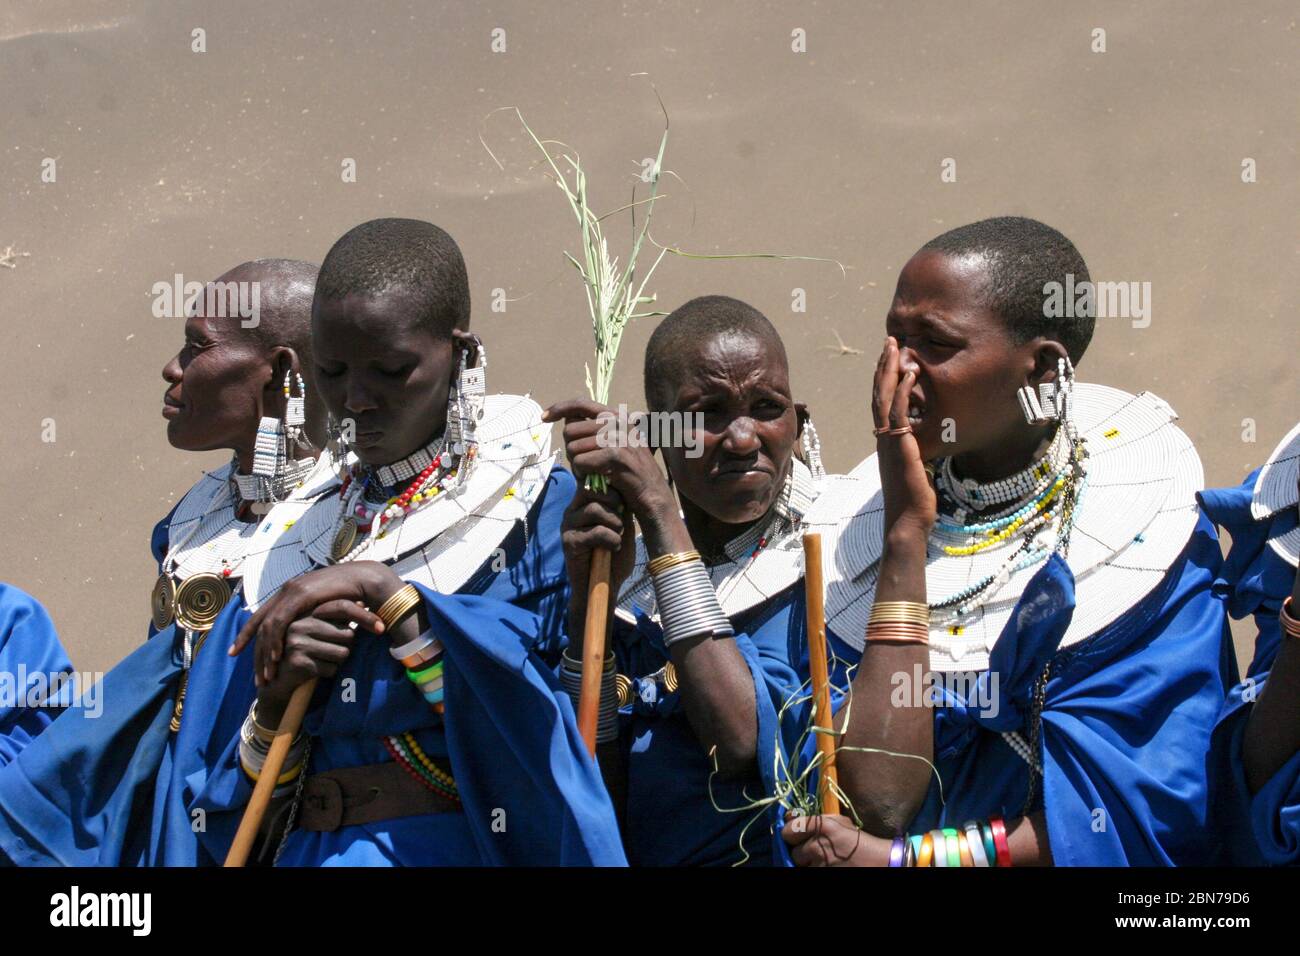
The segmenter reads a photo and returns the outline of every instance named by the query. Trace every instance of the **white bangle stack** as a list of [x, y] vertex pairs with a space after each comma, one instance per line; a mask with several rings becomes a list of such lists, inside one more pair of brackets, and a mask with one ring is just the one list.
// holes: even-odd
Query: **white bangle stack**
[[[602, 670], [596, 739], [597, 743], [605, 743], [618, 739], [618, 722], [619, 698], [615, 674], [615, 657], [610, 653], [606, 656]], [[582, 662], [573, 660], [566, 649], [562, 656], [559, 677], [562, 688], [570, 698], [576, 713], [579, 703], [582, 680]]]
[[[241, 728], [239, 758], [243, 771], [255, 783], [259, 778], [267, 757], [275, 732], [261, 726], [256, 722], [256, 703], [254, 703]], [[292, 743], [273, 796], [280, 797], [293, 792], [295, 780], [304, 769], [308, 738], [300, 731]]]
[[677, 642], [702, 636], [717, 638], [734, 636], [734, 629], [722, 610], [707, 570], [696, 551], [663, 555], [651, 561], [648, 567], [656, 597], [665, 646], [670, 647]]

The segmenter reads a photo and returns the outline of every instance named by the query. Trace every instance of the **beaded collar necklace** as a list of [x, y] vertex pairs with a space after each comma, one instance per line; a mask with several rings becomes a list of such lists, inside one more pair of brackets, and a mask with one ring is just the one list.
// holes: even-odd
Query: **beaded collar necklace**
[[[994, 570], [956, 593], [931, 602], [932, 621], [940, 622], [966, 615], [987, 603], [1009, 580], [1014, 573], [1037, 564], [1055, 552], [1067, 553], [1075, 512], [1088, 483], [1084, 463], [1087, 453], [1084, 441], [1065, 428], [1059, 428], [1046, 456], [1011, 479], [1023, 489], [1022, 496], [1009, 499], [1012, 507], [984, 521], [965, 524], [965, 508], [958, 504], [954, 518], [947, 518], [943, 506], [935, 530], [938, 541], [958, 539], [964, 544], [942, 544], [942, 551], [948, 558], [966, 558], [998, 548], [1018, 537], [1021, 541]], [[952, 473], [941, 469], [936, 476], [936, 488], [951, 501], [957, 497], [948, 481], [940, 476]], [[1038, 542], [1040, 531], [1049, 530], [1059, 517], [1054, 542]], [[968, 494], [972, 488], [968, 482], [962, 490]], [[994, 500], [986, 495], [981, 500]], [[988, 486], [976, 486], [977, 491]]]
[[[465, 472], [464, 463], [473, 455], [456, 456], [444, 449], [444, 436], [439, 436], [433, 442], [397, 462], [377, 467], [361, 466], [345, 477], [340, 490], [340, 509], [335, 525], [331, 556], [335, 562], [355, 560], [376, 540], [391, 531], [395, 523], [432, 502], [437, 496], [457, 483], [459, 476]], [[414, 477], [404, 490], [381, 501], [369, 499], [374, 492], [397, 487], [402, 479], [390, 483], [384, 479], [413, 473]], [[358, 547], [357, 540], [363, 530], [366, 536]], [[352, 488], [357, 472], [360, 476]], [[412, 471], [420, 463], [418, 472]]]
[[237, 484], [233, 479], [237, 477], [238, 459], [232, 456], [230, 467], [230, 479], [218, 487], [202, 513], [195, 518], [179, 542], [169, 545], [163, 561], [163, 573], [173, 577], [182, 560], [180, 556], [212, 516], [221, 514], [227, 508], [230, 514], [221, 516], [220, 524], [210, 528], [203, 538], [208, 542], [215, 542], [233, 528], [238, 529], [238, 541], [233, 554], [230, 546], [218, 549], [226, 556], [220, 558], [220, 575], [227, 578], [235, 576], [247, 552], [242, 540], [246, 532], [257, 527], [256, 522], [244, 522], [239, 517], [244, 504], [251, 500], [243, 497]]
[[1025, 502], [1043, 493], [1068, 461], [1071, 447], [1065, 428], [1058, 427], [1046, 453], [1027, 468], [1008, 477], [985, 483], [957, 477], [954, 471], [952, 456], [942, 459], [935, 473], [936, 489], [946, 501], [941, 501], [941, 511], [952, 518], [952, 524], [961, 525], [970, 513], [983, 513], [993, 506]]
[[[241, 501], [235, 510], [239, 511], [244, 503], [268, 504], [284, 500], [305, 481], [318, 463], [311, 457], [288, 463], [284, 471], [274, 477], [263, 475], [239, 473], [237, 461], [233, 464], [230, 479], [234, 492]], [[262, 513], [270, 509], [260, 509]]]

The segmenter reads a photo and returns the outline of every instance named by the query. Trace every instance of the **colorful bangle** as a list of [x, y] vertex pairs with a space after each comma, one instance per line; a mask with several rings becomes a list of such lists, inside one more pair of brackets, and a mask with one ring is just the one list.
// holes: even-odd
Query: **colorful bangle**
[[914, 835], [909, 838], [909, 853], [910, 859], [909, 866], [914, 867], [920, 866], [920, 858], [923, 835]]
[[966, 834], [963, 830], [957, 830], [957, 836], [961, 866], [969, 868], [974, 866], [974, 860]]
[[960, 867], [962, 864], [958, 836], [958, 831], [954, 828], [949, 827], [943, 829], [942, 833], [946, 842], [947, 856], [947, 866], [952, 867]]
[[904, 865], [905, 853], [905, 848], [908, 842], [905, 837], [895, 837], [891, 845], [889, 861], [889, 867], [894, 868], [902, 867]]
[[390, 655], [409, 668], [416, 668], [420, 663], [433, 661], [441, 656], [443, 649], [441, 643], [437, 638], [433, 637], [431, 631], [425, 631], [415, 639], [395, 648], [390, 647]]
[[990, 816], [989, 821], [997, 854], [997, 866], [1002, 867], [1012, 867], [1012, 862], [1005, 824], [1001, 816]]
[[968, 821], [963, 826], [968, 847], [975, 867], [980, 868], [986, 868], [991, 865], [986, 854], [983, 840], [979, 825], [976, 821]]
[[937, 829], [930, 831], [929, 836], [932, 842], [934, 849], [933, 866], [936, 868], [945, 868], [949, 865], [947, 857], [947, 842], [942, 830]]
[[932, 835], [929, 832], [921, 836], [921, 845], [917, 857], [917, 866], [927, 868], [934, 866], [934, 844]]
[[992, 828], [987, 820], [980, 823], [982, 841], [989, 864], [992, 868], [998, 866], [996, 844], [994, 840]]
[[434, 678], [443, 674], [443, 662], [439, 660], [419, 670], [407, 670], [407, 674], [408, 678], [417, 684]]
[[444, 693], [443, 688], [440, 686], [435, 690], [427, 692], [422, 692], [422, 695], [427, 702], [434, 705], [443, 703]]

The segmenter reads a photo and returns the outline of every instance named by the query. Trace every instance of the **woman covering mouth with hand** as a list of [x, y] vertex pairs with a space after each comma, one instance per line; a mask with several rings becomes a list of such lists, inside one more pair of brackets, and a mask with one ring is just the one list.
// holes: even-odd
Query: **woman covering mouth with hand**
[[[1218, 849], [1208, 753], [1215, 715], [1235, 672], [1222, 600], [1210, 590], [1221, 560], [1214, 529], [1198, 509], [1195, 493], [1203, 484], [1199, 459], [1169, 406], [1158, 398], [1072, 380], [1094, 328], [1090, 311], [1056, 316], [1044, 301], [1052, 284], [1089, 279], [1083, 259], [1064, 235], [1034, 220], [1006, 217], [960, 227], [929, 242], [902, 269], [888, 319], [884, 374], [903, 378], [875, 455], [855, 469], [886, 529], [842, 546], [828, 579], [827, 617], [837, 654], [864, 661], [851, 686], [851, 711], [839, 758], [840, 782], [863, 823], [859, 830], [842, 815], [793, 820], [782, 833], [797, 864], [906, 866], [1159, 865], [1214, 862]], [[913, 476], [925, 461], [934, 475], [936, 510], [910, 534], [926, 543], [924, 587], [890, 608], [882, 552], [889, 549], [902, 461]], [[870, 659], [903, 640], [928, 651], [928, 667], [898, 668], [889, 694], [868, 683]], [[899, 710], [923, 701], [933, 710], [931, 722]], [[866, 584], [857, 595], [840, 590], [844, 580]], [[892, 753], [860, 753], [864, 743]]]

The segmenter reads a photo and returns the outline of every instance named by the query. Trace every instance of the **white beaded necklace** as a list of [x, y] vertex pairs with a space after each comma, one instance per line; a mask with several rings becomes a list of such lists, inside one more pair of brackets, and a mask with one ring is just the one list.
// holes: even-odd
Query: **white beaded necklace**
[[957, 522], [964, 521], [968, 512], [984, 513], [990, 506], [1023, 502], [1032, 499], [1045, 490], [1068, 460], [1071, 447], [1065, 428], [1058, 427], [1045, 455], [1023, 470], [1005, 478], [986, 483], [957, 477], [954, 471], [952, 456], [942, 459], [935, 474], [936, 486], [959, 507], [953, 519]]

